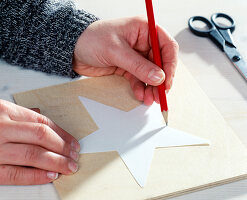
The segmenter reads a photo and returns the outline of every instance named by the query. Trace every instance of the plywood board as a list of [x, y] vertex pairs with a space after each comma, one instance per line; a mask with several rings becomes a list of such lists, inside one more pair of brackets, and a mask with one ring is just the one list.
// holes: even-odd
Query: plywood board
[[[173, 87], [168, 96], [168, 100], [170, 109], [169, 114], [169, 126], [182, 130], [211, 141], [210, 146], [204, 146], [161, 148], [155, 150], [155, 153], [146, 185], [143, 189], [137, 184], [116, 152], [95, 153], [89, 154], [82, 154], [79, 159], [80, 167], [79, 171], [75, 175], [69, 176], [62, 176], [55, 182], [55, 186], [62, 200], [97, 199], [159, 199], [179, 195], [188, 192], [234, 181], [247, 177], [247, 150], [226, 123], [223, 118], [206, 96], [183, 64], [180, 61]], [[20, 105], [27, 107], [39, 107], [42, 113], [50, 118], [78, 139], [82, 138], [98, 129], [97, 125], [94, 122], [78, 99], [78, 96], [83, 96], [120, 109], [126, 111], [128, 111], [141, 104], [134, 99], [128, 83], [120, 77], [114, 76], [96, 78], [81, 80], [60, 85], [19, 93], [14, 95], [15, 101]]]

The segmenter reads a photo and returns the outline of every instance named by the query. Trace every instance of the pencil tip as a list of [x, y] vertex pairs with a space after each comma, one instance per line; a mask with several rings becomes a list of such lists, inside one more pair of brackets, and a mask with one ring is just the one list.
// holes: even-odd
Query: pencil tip
[[162, 113], [164, 120], [166, 124], [167, 127], [168, 125], [168, 111], [163, 111]]

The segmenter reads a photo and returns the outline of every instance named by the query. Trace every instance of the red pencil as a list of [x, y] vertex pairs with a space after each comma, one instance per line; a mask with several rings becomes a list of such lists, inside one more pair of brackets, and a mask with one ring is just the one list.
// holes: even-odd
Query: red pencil
[[[157, 32], [157, 28], [155, 24], [155, 22], [153, 10], [152, 0], [145, 0], [146, 4], [147, 15], [148, 19], [149, 30], [151, 42], [152, 49], [153, 53], [154, 63], [160, 67], [162, 69], [163, 69], [162, 64], [160, 52], [158, 37]], [[165, 89], [165, 85], [164, 83], [160, 85], [159, 84], [158, 88], [160, 104], [162, 114], [167, 125], [168, 125], [168, 109], [166, 96]]]

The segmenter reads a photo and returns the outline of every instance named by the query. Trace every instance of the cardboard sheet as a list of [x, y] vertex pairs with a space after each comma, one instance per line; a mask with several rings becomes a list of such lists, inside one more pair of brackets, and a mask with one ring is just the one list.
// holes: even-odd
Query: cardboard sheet
[[[210, 146], [177, 147], [169, 148], [157, 148], [155, 152], [146, 185], [143, 189], [137, 184], [122, 161], [117, 152], [90, 153], [81, 155], [79, 160], [80, 168], [76, 174], [71, 176], [62, 176], [55, 182], [55, 186], [62, 200], [97, 199], [105, 200], [112, 199], [157, 199], [179, 195], [184, 193], [217, 185], [241, 179], [247, 177], [247, 150], [242, 144], [200, 88], [191, 75], [181, 63], [179, 63], [173, 88], [168, 96], [169, 108], [169, 126], [192, 134], [196, 136], [210, 140]], [[134, 99], [128, 83], [120, 77], [112, 76], [81, 80], [60, 85], [21, 93], [13, 95], [16, 101], [19, 105], [27, 107], [39, 107], [44, 115], [46, 115], [78, 139], [82, 138], [99, 129], [77, 97], [80, 96], [95, 100], [104, 104], [118, 108], [124, 111], [129, 111], [141, 104]]]

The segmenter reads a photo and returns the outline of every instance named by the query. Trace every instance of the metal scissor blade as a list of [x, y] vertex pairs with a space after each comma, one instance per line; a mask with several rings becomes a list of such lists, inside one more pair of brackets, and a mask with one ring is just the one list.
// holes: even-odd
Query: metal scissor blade
[[228, 57], [234, 65], [235, 67], [240, 73], [247, 82], [247, 64], [236, 48], [228, 46], [229, 45], [225, 45], [224, 50], [224, 51]]

